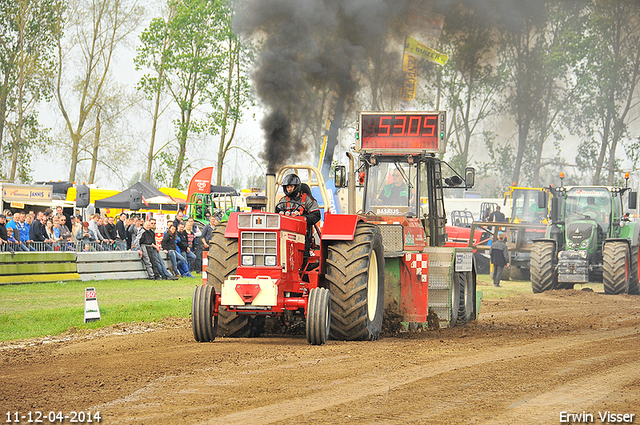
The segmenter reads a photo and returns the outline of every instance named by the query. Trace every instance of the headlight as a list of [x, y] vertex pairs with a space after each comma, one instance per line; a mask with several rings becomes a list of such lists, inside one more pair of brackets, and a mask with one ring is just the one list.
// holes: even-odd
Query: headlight
[[265, 262], [265, 266], [276, 266], [276, 256], [265, 256], [264, 260]]
[[249, 255], [245, 255], [243, 256], [242, 257], [242, 265], [245, 266], [253, 266], [254, 262], [254, 260], [253, 256]]
[[580, 248], [583, 249], [584, 249], [588, 248], [590, 239], [586, 239], [580, 244]]
[[573, 249], [574, 245], [574, 244], [571, 240], [567, 240], [567, 248], [569, 249]]

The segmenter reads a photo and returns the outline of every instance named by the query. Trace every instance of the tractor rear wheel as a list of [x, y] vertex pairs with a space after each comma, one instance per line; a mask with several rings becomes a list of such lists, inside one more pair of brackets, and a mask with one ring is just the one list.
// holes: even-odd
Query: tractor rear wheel
[[534, 293], [540, 293], [557, 288], [557, 276], [554, 269], [555, 246], [553, 242], [548, 242], [535, 242], [530, 257], [530, 274], [532, 289]]
[[361, 222], [357, 224], [353, 241], [335, 241], [328, 246], [325, 277], [328, 282], [331, 295], [331, 322], [330, 335], [333, 339], [346, 340], [378, 340], [382, 327], [384, 300], [384, 263], [382, 239], [379, 229], [374, 225]]
[[306, 324], [306, 333], [307, 341], [313, 345], [322, 345], [326, 343], [329, 336], [331, 321], [331, 295], [329, 289], [316, 287], [310, 290], [308, 302]]
[[[459, 296], [459, 306], [457, 314], [457, 325], [463, 325], [475, 319], [475, 306], [476, 300], [475, 296], [476, 288], [476, 281], [473, 272], [456, 272], [453, 278], [458, 280]], [[453, 325], [455, 322], [449, 322]]]
[[630, 256], [628, 244], [624, 242], [609, 242], [604, 245], [603, 254], [603, 276], [604, 292], [607, 294], [618, 294], [629, 293], [630, 273]]
[[[226, 228], [226, 224], [221, 224], [214, 229], [208, 253], [207, 280], [207, 284], [213, 286], [216, 292], [220, 293], [223, 282], [227, 279], [229, 275], [236, 274], [236, 270], [238, 265], [238, 240], [234, 238], [226, 238], [224, 235]], [[242, 315], [227, 311], [226, 307], [220, 305], [218, 316], [219, 333], [221, 336], [234, 337], [240, 337], [259, 336], [261, 330], [264, 326], [264, 317], [255, 319], [250, 316]], [[262, 327], [254, 325], [252, 328], [254, 320], [261, 321]]]
[[218, 327], [218, 316], [213, 316], [215, 300], [215, 289], [209, 285], [199, 285], [195, 287], [192, 303], [192, 326], [194, 337], [197, 342], [209, 342], [214, 341], [217, 335]]

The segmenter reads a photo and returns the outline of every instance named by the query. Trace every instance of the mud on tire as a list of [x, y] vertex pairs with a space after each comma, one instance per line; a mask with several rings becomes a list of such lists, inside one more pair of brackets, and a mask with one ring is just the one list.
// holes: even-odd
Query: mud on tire
[[378, 228], [371, 224], [359, 222], [356, 227], [353, 241], [335, 241], [328, 246], [325, 277], [328, 282], [331, 295], [331, 319], [330, 338], [344, 340], [375, 340], [379, 338], [382, 326], [384, 302], [384, 260], [381, 234]]
[[540, 293], [554, 289], [558, 286], [557, 279], [557, 275], [555, 272], [555, 247], [554, 242], [536, 242], [531, 252], [530, 261], [530, 274], [532, 289], [534, 293]]
[[629, 248], [626, 242], [609, 242], [604, 245], [603, 254], [603, 278], [604, 292], [607, 294], [618, 294], [629, 293], [630, 289], [630, 271], [631, 273]]
[[[207, 284], [212, 286], [218, 294], [221, 292], [222, 283], [226, 280], [228, 276], [236, 273], [238, 262], [238, 243], [237, 239], [225, 237], [226, 223], [216, 227], [213, 233], [207, 257], [208, 258], [207, 275]], [[264, 329], [265, 318], [240, 315], [227, 311], [226, 307], [220, 306], [218, 316], [218, 334], [222, 336], [233, 337], [250, 337], [259, 336]]]

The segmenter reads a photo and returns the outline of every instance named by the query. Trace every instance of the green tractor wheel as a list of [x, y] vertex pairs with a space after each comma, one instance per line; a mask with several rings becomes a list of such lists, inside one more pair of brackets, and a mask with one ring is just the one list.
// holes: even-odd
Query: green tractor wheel
[[554, 289], [558, 286], [557, 275], [555, 272], [555, 246], [553, 242], [544, 241], [535, 243], [530, 257], [530, 274], [532, 289], [534, 293], [540, 293]]
[[631, 267], [629, 247], [626, 242], [617, 241], [604, 244], [603, 255], [603, 276], [604, 292], [607, 294], [617, 294], [630, 293]]

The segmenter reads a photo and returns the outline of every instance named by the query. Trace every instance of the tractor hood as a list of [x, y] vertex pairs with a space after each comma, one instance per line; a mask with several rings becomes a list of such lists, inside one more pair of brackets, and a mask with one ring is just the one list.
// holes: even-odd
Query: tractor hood
[[597, 238], [597, 229], [598, 223], [594, 220], [580, 220], [567, 224], [566, 228], [567, 248], [577, 250], [587, 250], [591, 245], [592, 236]]

